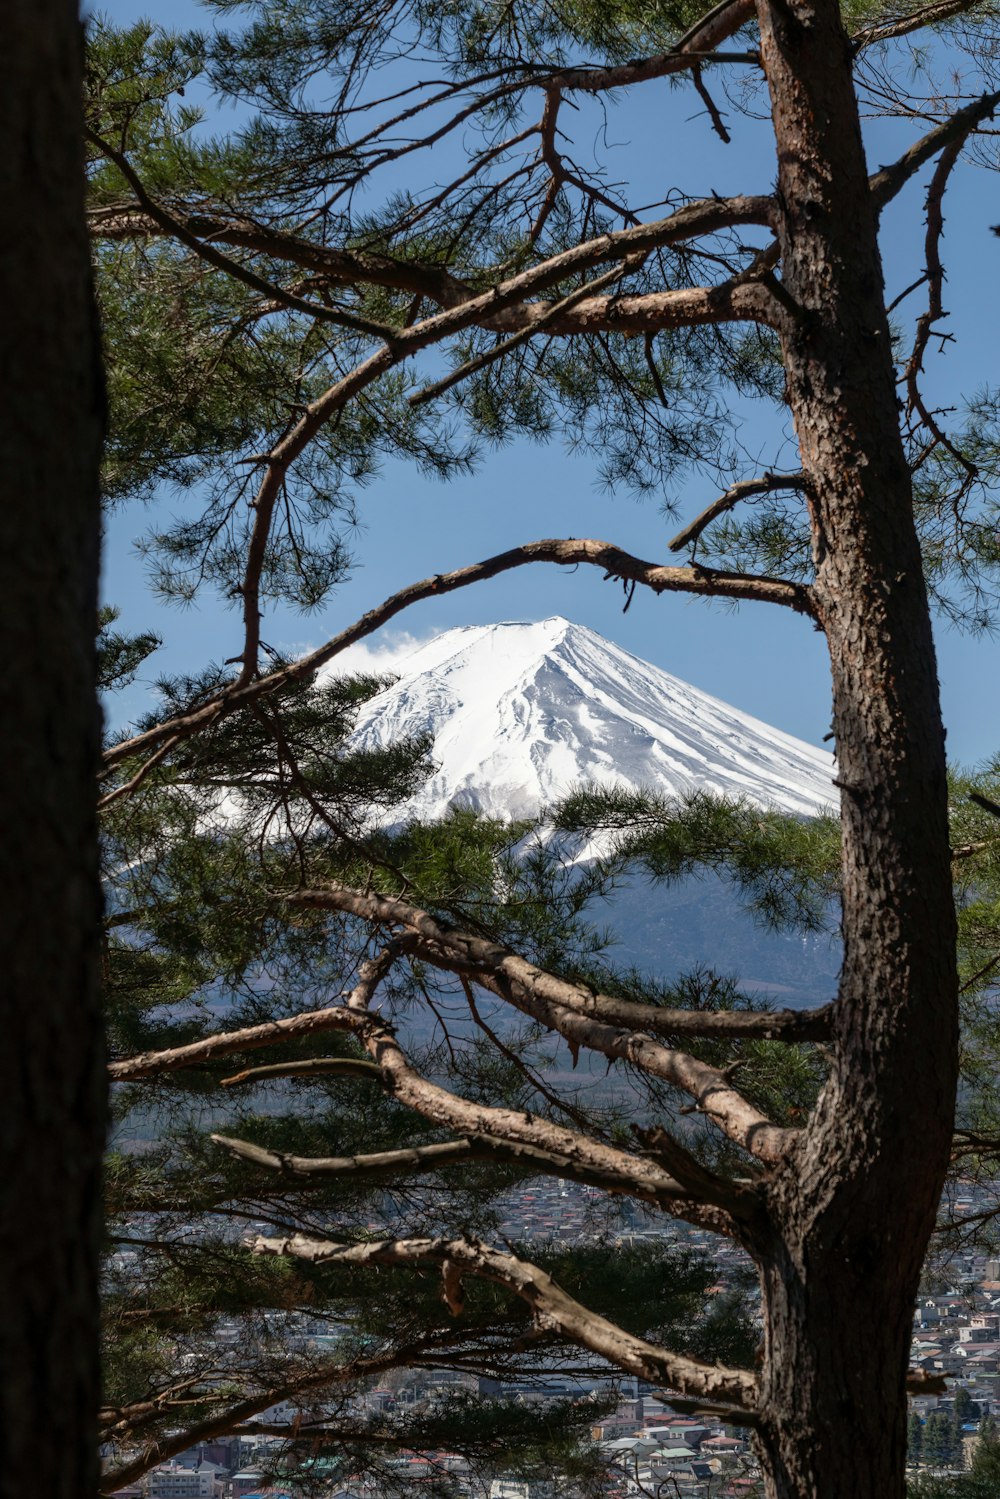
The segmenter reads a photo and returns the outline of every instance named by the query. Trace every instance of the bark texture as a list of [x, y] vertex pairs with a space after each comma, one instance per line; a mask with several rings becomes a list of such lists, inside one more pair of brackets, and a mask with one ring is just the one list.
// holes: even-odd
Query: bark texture
[[932, 638], [899, 423], [877, 234], [852, 82], [850, 47], [834, 0], [760, 0], [759, 19], [779, 157], [777, 226], [782, 254], [783, 343], [788, 393], [808, 480], [816, 577], [813, 599], [830, 648], [835, 732], [844, 829], [843, 906], [844, 965], [835, 1017], [831, 1078], [787, 1165], [775, 1172], [767, 1190], [770, 1222], [762, 1249], [766, 1344], [762, 1373], [763, 1445], [774, 1497], [894, 1499], [903, 1494], [906, 1372], [913, 1301], [948, 1159], [956, 1081], [957, 995], [953, 901], [949, 866], [944, 748]]
[[5, 386], [0, 426], [0, 613], [3, 635], [2, 696], [8, 729], [0, 741], [0, 954], [4, 984], [4, 1033], [0, 1056], [0, 1425], [3, 1436], [0, 1496], [43, 1494], [49, 1499], [80, 1499], [96, 1489], [97, 1472], [99, 1164], [104, 1132], [105, 1089], [97, 985], [99, 912], [93, 782], [98, 743], [94, 647], [99, 532], [97, 482], [103, 421], [99, 357], [84, 220], [80, 93], [82, 36], [72, 0], [8, 0], [0, 11], [6, 82], [0, 101], [0, 195], [10, 228], [0, 247], [0, 360]]

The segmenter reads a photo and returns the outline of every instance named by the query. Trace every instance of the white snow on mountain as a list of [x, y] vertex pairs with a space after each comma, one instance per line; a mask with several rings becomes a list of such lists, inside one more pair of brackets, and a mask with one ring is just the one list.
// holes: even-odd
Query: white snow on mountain
[[814, 815], [835, 805], [832, 756], [733, 708], [632, 655], [586, 627], [555, 617], [533, 623], [512, 622], [460, 628], [443, 633], [394, 664], [400, 680], [363, 707], [352, 741], [357, 748], [382, 746], [399, 737], [429, 732], [434, 735], [435, 774], [403, 811], [422, 820], [439, 817], [453, 804], [471, 806], [498, 817], [532, 816], [582, 782], [653, 788], [668, 795], [699, 789], [722, 795], [741, 796], [800, 815]]

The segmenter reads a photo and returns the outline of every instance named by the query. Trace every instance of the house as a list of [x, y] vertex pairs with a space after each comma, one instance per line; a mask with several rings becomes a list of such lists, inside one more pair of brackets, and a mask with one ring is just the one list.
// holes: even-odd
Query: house
[[232, 1499], [242, 1499], [249, 1494], [259, 1491], [262, 1485], [262, 1476], [259, 1471], [248, 1469], [234, 1473], [231, 1482], [231, 1491]]
[[150, 1499], [222, 1499], [228, 1470], [211, 1463], [204, 1463], [194, 1469], [172, 1462], [152, 1469], [148, 1475], [146, 1491]]

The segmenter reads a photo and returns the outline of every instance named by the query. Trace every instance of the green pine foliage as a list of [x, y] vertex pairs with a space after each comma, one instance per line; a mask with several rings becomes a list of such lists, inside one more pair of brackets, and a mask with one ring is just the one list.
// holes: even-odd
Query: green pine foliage
[[[553, 6], [305, 0], [209, 0], [202, 32], [91, 22], [87, 66], [88, 176], [111, 413], [103, 484], [108, 507], [156, 503], [142, 546], [161, 595], [185, 603], [204, 590], [241, 602], [263, 464], [323, 393], [413, 324], [579, 243], [635, 222], [589, 104], [566, 171], [551, 190], [527, 91], [539, 68], [617, 64], [671, 47], [704, 9], [692, 0], [572, 0]], [[432, 828], [398, 824], [398, 810], [430, 770], [426, 741], [359, 755], [345, 745], [360, 706], [383, 684], [370, 677], [302, 680], [149, 759], [128, 758], [102, 781], [107, 922], [104, 975], [112, 1059], [159, 1051], [337, 1002], [383, 935], [353, 917], [290, 908], [288, 893], [334, 881], [396, 897], [615, 998], [680, 1010], [760, 1009], [730, 978], [703, 968], [669, 984], [618, 963], [601, 904], [637, 870], [662, 885], [710, 871], [723, 877], [764, 926], [807, 933], [836, 928], [838, 829], [699, 795], [680, 800], [583, 788], [554, 813], [555, 838], [457, 811]], [[340, 1073], [226, 1085], [262, 1055], [250, 1049], [114, 1087], [115, 1128], [108, 1160], [106, 1438], [119, 1475], [143, 1445], [250, 1422], [279, 1390], [327, 1412], [307, 1458], [282, 1450], [274, 1472], [303, 1486], [366, 1470], [390, 1491], [401, 1449], [448, 1447], [489, 1471], [556, 1472], [580, 1487], [596, 1473], [586, 1438], [594, 1407], [531, 1413], [458, 1396], [393, 1428], [359, 1421], [349, 1397], [392, 1366], [502, 1375], [576, 1357], [531, 1323], [522, 1303], [492, 1284], [469, 1280], [460, 1316], [447, 1310], [438, 1273], [349, 1269], [249, 1256], [242, 1241], [254, 1232], [326, 1234], [361, 1243], [384, 1232], [500, 1236], [530, 1168], [490, 1162], [382, 1178], [299, 1181], [237, 1159], [210, 1138], [222, 1133], [279, 1154], [346, 1157], [439, 1142], [450, 1134], [374, 1085], [361, 1044], [334, 1032], [267, 1049], [269, 1064], [332, 1058]], [[785, 448], [784, 380], [773, 335], [736, 326], [522, 341], [501, 351], [496, 327], [465, 327], [368, 383], [285, 466], [260, 567], [258, 605], [319, 609], [348, 574], [367, 488], [393, 463], [446, 479], [470, 474], [492, 447], [517, 440], [560, 441], [595, 454], [604, 486], [653, 496], [669, 513], [684, 482], [726, 486], [743, 473], [742, 415], [753, 408]], [[506, 1021], [453, 977], [413, 958], [397, 966], [379, 1001], [415, 1064], [464, 1098], [571, 1124], [612, 1145], [663, 1119], [721, 1177], [740, 1178], [748, 1160], [691, 1121], [677, 1092], [626, 1062], [590, 1064], [525, 1016]], [[753, 1364], [752, 1292], [736, 1276], [727, 1296], [708, 1295], [715, 1268], [678, 1246], [629, 1243], [629, 1203], [595, 1207], [586, 1245], [531, 1245], [531, 1258], [623, 1327], [738, 1367]], [[928, 581], [947, 617], [983, 629], [994, 614], [1000, 407], [989, 390], [958, 406], [947, 443], [909, 433]], [[953, 815], [966, 1027], [959, 1167], [986, 1175], [1000, 1150], [999, 1041], [990, 991], [1000, 957], [1000, 825], [969, 793], [1000, 799], [1000, 764], [955, 780]], [[690, 548], [694, 563], [810, 580], [812, 563], [801, 493], [780, 489], [720, 516]], [[741, 1092], [777, 1122], [794, 1126], [824, 1083], [823, 1050], [760, 1040], [684, 1040], [693, 1056], [738, 1072]], [[753, 237], [727, 232], [624, 266], [615, 293], [682, 289], [747, 266]], [[117, 633], [110, 608], [100, 618], [99, 659], [104, 688], [128, 685], [159, 646], [155, 635]], [[233, 661], [160, 682], [158, 704], [139, 729], [203, 704], [238, 680]], [[955, 1439], [931, 1419], [910, 1439], [931, 1462]], [[900, 15], [900, 7], [854, 0], [844, 10], [855, 28]], [[414, 397], [476, 358], [482, 365], [432, 403]], [[581, 867], [573, 843], [598, 836], [602, 856]], [[569, 270], [540, 295], [573, 294], [583, 283]]]
[[[503, 1235], [510, 1197], [529, 1180], [525, 1168], [491, 1163], [396, 1179], [295, 1182], [233, 1157], [210, 1139], [218, 1133], [291, 1156], [350, 1156], [435, 1142], [449, 1136], [372, 1086], [358, 1043], [334, 1034], [268, 1048], [268, 1063], [338, 1057], [359, 1074], [221, 1086], [259, 1056], [239, 1052], [114, 1089], [115, 1129], [107, 1170], [109, 1247], [106, 1299], [108, 1439], [123, 1470], [137, 1441], [214, 1427], [257, 1396], [300, 1386], [304, 1403], [325, 1369], [324, 1426], [333, 1432], [309, 1450], [340, 1471], [365, 1469], [390, 1484], [387, 1451], [432, 1445], [426, 1418], [378, 1435], [346, 1407], [373, 1359], [506, 1375], [544, 1368], [558, 1346], [533, 1332], [524, 1303], [490, 1285], [471, 1282], [460, 1319], [444, 1308], [438, 1275], [412, 1272], [373, 1274], [249, 1257], [240, 1242], [249, 1231], [327, 1232], [350, 1241], [405, 1227], [408, 1233]], [[282, 892], [333, 877], [405, 895], [437, 914], [508, 942], [568, 976], [590, 975], [626, 996], [637, 991], [638, 975], [616, 975], [588, 908], [614, 881], [611, 865], [575, 870], [522, 825], [499, 824], [458, 811], [439, 825], [372, 833], [365, 819], [410, 794], [429, 766], [422, 742], [366, 756], [342, 748], [360, 704], [382, 684], [377, 679], [334, 679], [293, 693], [278, 720], [248, 715], [227, 719], [148, 777], [142, 796], [115, 802], [106, 811], [105, 855], [109, 913], [105, 975], [112, 1057], [155, 1051], [336, 1001], [369, 938], [353, 921], [317, 913], [290, 917]], [[554, 1049], [536, 1025], [491, 1023], [487, 1005], [471, 1011], [459, 988], [415, 962], [386, 993], [415, 1060], [465, 1096], [585, 1124], [611, 1140], [678, 1101], [629, 1070], [597, 1085], [589, 1072], [551, 1092]], [[750, 1364], [757, 1339], [742, 1286], [726, 1297], [706, 1294], [718, 1275], [711, 1261], [680, 1248], [631, 1246], [622, 1216], [596, 1205], [591, 1247], [529, 1246], [532, 1258], [620, 1325], [706, 1357]], [[539, 1444], [501, 1407], [470, 1405], [464, 1396], [434, 1417], [450, 1448], [508, 1471], [538, 1472], [547, 1463], [581, 1479], [598, 1461], [585, 1440], [595, 1412], [587, 1405], [539, 1420]], [[791, 1099], [789, 1057], [758, 1041], [744, 1046], [748, 1086], [763, 1100]], [[652, 994], [665, 1003], [749, 1004], [734, 988], [705, 974]], [[198, 684], [172, 682], [161, 688], [171, 706], [197, 698]], [[802, 1101], [818, 1079], [803, 1050]], [[341, 1382], [337, 1372], [354, 1361], [358, 1377]], [[719, 1156], [719, 1168], [736, 1172], [740, 1162]]]

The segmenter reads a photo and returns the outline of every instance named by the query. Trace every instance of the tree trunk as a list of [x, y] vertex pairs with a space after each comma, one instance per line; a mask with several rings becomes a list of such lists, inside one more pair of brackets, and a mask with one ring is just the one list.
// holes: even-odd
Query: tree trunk
[[851, 53], [835, 0], [760, 0], [761, 41], [778, 147], [784, 350], [788, 395], [812, 492], [810, 506], [819, 618], [827, 635], [833, 674], [833, 714], [843, 821], [843, 967], [830, 1080], [791, 1160], [767, 1187], [776, 1231], [760, 1249], [766, 1321], [762, 1445], [771, 1496], [899, 1499], [903, 1495], [906, 1430], [905, 1386], [914, 1299], [948, 1160], [957, 1076], [957, 988], [944, 751], [933, 644], [899, 420], [877, 235], [851, 75]]
[[4, 1022], [0, 1061], [0, 1431], [3, 1437], [0, 1496], [46, 1495], [46, 1499], [81, 1499], [95, 1492], [97, 1476], [99, 1175], [105, 1116], [105, 1088], [97, 982], [100, 928], [93, 783], [98, 743], [94, 658], [99, 529], [97, 483], [104, 410], [83, 209], [80, 21], [71, 0], [6, 0], [0, 11], [6, 77], [0, 103], [0, 196], [7, 224], [0, 249], [0, 366], [5, 378], [0, 424], [0, 615], [2, 619], [4, 732], [0, 745], [0, 937]]

